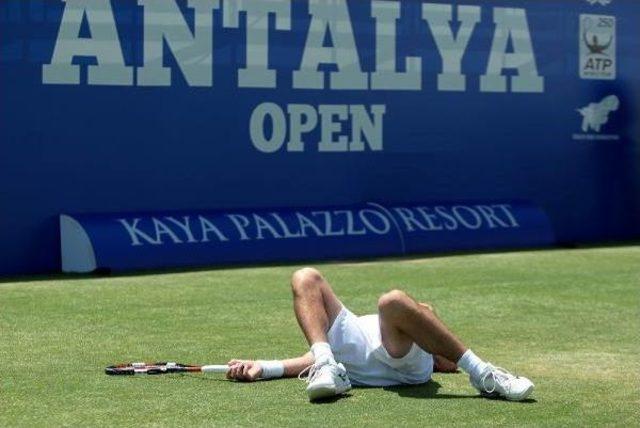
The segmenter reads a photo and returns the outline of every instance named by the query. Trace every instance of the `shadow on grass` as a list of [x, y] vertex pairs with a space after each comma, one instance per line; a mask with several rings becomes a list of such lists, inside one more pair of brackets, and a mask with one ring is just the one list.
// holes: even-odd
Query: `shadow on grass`
[[[224, 378], [216, 378], [185, 373], [178, 376], [201, 381], [216, 382], [223, 382], [236, 384], [243, 385], [254, 385], [258, 383], [271, 382], [280, 380], [282, 379], [261, 379], [256, 382], [247, 382], [231, 380]], [[310, 403], [316, 405], [325, 404], [329, 404], [334, 403], [340, 400], [349, 398], [353, 395], [349, 393], [343, 394], [314, 401]]]
[[[227, 378], [215, 378], [196, 375], [186, 373], [188, 374], [181, 374], [180, 376], [198, 380], [202, 381], [217, 382], [224, 382], [236, 384], [241, 385], [254, 385], [260, 383], [277, 381], [282, 379], [261, 379], [255, 382], [247, 382], [225, 379]], [[311, 402], [311, 404], [317, 405], [334, 403], [341, 400], [349, 398], [353, 395], [349, 393], [345, 393], [340, 395], [329, 397]]]
[[[500, 397], [484, 397], [478, 394], [460, 395], [462, 394], [443, 394], [438, 392], [442, 386], [439, 382], [432, 380], [426, 383], [417, 385], [405, 385], [382, 387], [384, 391], [396, 393], [400, 397], [404, 398], [423, 399], [486, 399], [494, 401], [509, 401]], [[205, 376], [187, 373], [171, 375], [173, 376], [193, 380], [208, 382], [217, 382], [232, 383], [242, 385], [253, 385], [257, 382], [246, 382], [231, 380], [225, 378]], [[334, 403], [341, 400], [350, 398], [354, 395], [350, 393], [346, 393], [340, 395], [314, 401], [310, 403], [317, 405]], [[537, 403], [537, 400], [531, 398], [514, 403], [530, 404]], [[354, 390], [363, 389], [377, 389], [377, 387], [355, 386]], [[278, 379], [262, 379], [258, 383], [277, 381]], [[126, 376], [127, 379], [142, 379], [144, 376]]]
[[[417, 385], [407, 385], [384, 387], [384, 390], [398, 394], [398, 396], [406, 398], [423, 399], [487, 399], [478, 394], [467, 395], [439, 393], [442, 385], [436, 381], [432, 380], [426, 383]], [[536, 403], [536, 399], [529, 399], [518, 402], [519, 403]], [[506, 399], [500, 398], [491, 398], [491, 400], [506, 401]]]
[[228, 383], [232, 382], [237, 383], [242, 383], [236, 381], [230, 380], [223, 376], [204, 376], [201, 374], [181, 373], [176, 376], [187, 378], [193, 380], [208, 382], [223, 382]]
[[353, 395], [349, 393], [345, 393], [340, 395], [315, 400], [310, 403], [314, 405], [331, 404], [341, 400], [349, 398]]
[[231, 379], [227, 379], [224, 375], [216, 376], [208, 376], [200, 374], [188, 373], [181, 373], [175, 375], [178, 376], [190, 379], [208, 382], [221, 382], [237, 384], [246, 385], [254, 384], [259, 383], [270, 382], [280, 380], [278, 379], [260, 379], [256, 381], [243, 381]]
[[438, 393], [441, 388], [441, 384], [433, 380], [426, 383], [417, 385], [404, 385], [384, 387], [384, 390], [398, 394], [401, 397], [419, 399], [469, 399], [482, 398], [481, 396], [476, 394], [472, 395], [446, 394]]
[[119, 376], [107, 376], [107, 378], [112, 379], [117, 379], [121, 381], [148, 382], [149, 379], [168, 378], [186, 378], [194, 380], [210, 382], [236, 382], [222, 377], [204, 376], [200, 374], [182, 373], [172, 373], [170, 374], [139, 375], [131, 376], [133, 375]]

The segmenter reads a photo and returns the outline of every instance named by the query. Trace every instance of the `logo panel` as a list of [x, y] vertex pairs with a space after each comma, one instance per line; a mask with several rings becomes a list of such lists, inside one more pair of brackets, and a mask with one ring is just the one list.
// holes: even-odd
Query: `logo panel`
[[609, 95], [598, 101], [592, 102], [576, 111], [582, 116], [581, 129], [582, 133], [572, 135], [574, 140], [620, 140], [619, 134], [612, 134], [602, 133], [609, 121], [613, 113], [619, 110], [620, 106], [620, 100], [618, 96], [614, 95]]
[[599, 4], [603, 6], [605, 6], [609, 5], [612, 1], [613, 0], [587, 0], [588, 3], [592, 5]]
[[598, 15], [580, 15], [580, 78], [585, 79], [614, 80], [616, 77], [617, 64], [616, 57], [616, 18], [612, 16]]

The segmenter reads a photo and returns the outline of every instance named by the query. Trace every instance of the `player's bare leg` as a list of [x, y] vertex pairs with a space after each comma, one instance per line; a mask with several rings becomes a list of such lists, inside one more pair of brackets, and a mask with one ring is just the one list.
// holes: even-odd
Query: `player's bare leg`
[[462, 343], [432, 312], [427, 310], [402, 291], [394, 290], [383, 295], [378, 301], [383, 345], [392, 357], [398, 358], [407, 354], [414, 342], [430, 354], [441, 355], [451, 361], [458, 361], [467, 349]]
[[311, 348], [315, 361], [313, 366], [309, 368], [307, 392], [311, 401], [340, 394], [349, 390], [351, 385], [343, 365], [336, 363], [328, 341], [327, 332], [340, 313], [343, 306], [325, 279], [315, 268], [305, 268], [297, 271], [293, 274], [291, 282], [293, 297], [294, 310], [299, 324]]
[[397, 289], [383, 295], [378, 301], [383, 346], [392, 357], [400, 358], [408, 353], [414, 342], [424, 350], [434, 355], [439, 355], [452, 362], [456, 362], [458, 366], [469, 374], [472, 385], [485, 395], [500, 396], [513, 400], [523, 400], [533, 391], [533, 385], [528, 379], [516, 377], [501, 369], [496, 368], [480, 359], [457, 338], [432, 311], [428, 310], [403, 292]]
[[310, 268], [303, 268], [293, 274], [291, 281], [294, 309], [298, 322], [310, 346], [319, 342], [327, 342], [327, 333], [330, 327], [342, 309], [342, 305], [328, 283], [317, 269]]
[[[433, 358], [433, 371], [441, 373], [458, 373], [458, 368], [455, 362], [451, 361], [440, 355], [436, 354], [432, 354]], [[423, 311], [427, 311], [435, 316], [439, 319], [438, 315], [433, 305], [429, 303], [423, 302], [419, 302], [420, 307]]]

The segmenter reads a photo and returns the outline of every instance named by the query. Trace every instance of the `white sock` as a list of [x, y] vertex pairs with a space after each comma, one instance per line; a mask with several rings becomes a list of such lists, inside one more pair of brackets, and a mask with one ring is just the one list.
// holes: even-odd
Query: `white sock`
[[472, 377], [475, 378], [479, 378], [487, 368], [488, 364], [475, 355], [469, 348], [463, 355], [457, 363], [458, 366]]
[[323, 342], [316, 342], [311, 347], [311, 351], [315, 359], [315, 363], [325, 364], [329, 362], [335, 362], [333, 354], [329, 343]]

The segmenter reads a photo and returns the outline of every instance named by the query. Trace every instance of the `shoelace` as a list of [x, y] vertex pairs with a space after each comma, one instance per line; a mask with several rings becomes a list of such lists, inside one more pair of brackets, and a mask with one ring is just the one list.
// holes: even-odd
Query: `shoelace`
[[316, 364], [312, 364], [301, 371], [298, 376], [298, 380], [303, 380], [307, 383], [310, 383], [314, 381], [316, 377], [320, 374], [321, 368], [327, 364], [325, 364], [318, 366]]
[[315, 364], [313, 364], [305, 368], [299, 373], [298, 378], [299, 380], [303, 380], [307, 383], [311, 382], [313, 378], [315, 378], [317, 371]]
[[[510, 377], [516, 377], [506, 370], [500, 367], [495, 367], [491, 370], [487, 371], [481, 379], [481, 383], [484, 390], [490, 394], [496, 391], [496, 385], [500, 385], [504, 389], [506, 389], [506, 384]], [[493, 385], [491, 389], [486, 387], [486, 382], [489, 377], [493, 380]]]

